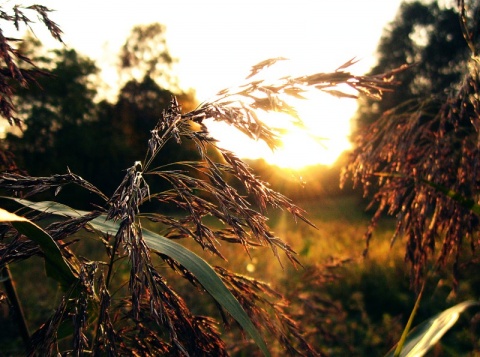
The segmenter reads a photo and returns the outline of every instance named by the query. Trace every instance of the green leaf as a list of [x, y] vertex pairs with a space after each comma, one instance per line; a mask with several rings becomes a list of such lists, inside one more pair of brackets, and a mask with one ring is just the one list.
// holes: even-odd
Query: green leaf
[[24, 217], [11, 213], [1, 208], [0, 209], [0, 221], [5, 222], [11, 222], [12, 226], [20, 233], [23, 234], [40, 246], [45, 258], [45, 267], [47, 275], [59, 282], [63, 289], [67, 289], [77, 282], [77, 278], [71, 267], [66, 261], [62, 254], [60, 249], [54, 239], [40, 227], [33, 222]]
[[[232, 316], [253, 339], [266, 356], [270, 356], [268, 349], [262, 337], [241, 305], [238, 301], [228, 289], [218, 275], [208, 263], [196, 254], [177, 243], [149, 230], [143, 229], [142, 231], [144, 239], [149, 248], [157, 252], [168, 256], [178, 262], [195, 275], [198, 280], [214, 299]], [[75, 210], [65, 205], [50, 201], [36, 202], [14, 198], [9, 198], [23, 205], [36, 210], [64, 216], [75, 217], [83, 216], [89, 212]], [[89, 222], [92, 227], [101, 232], [115, 235], [119, 228], [119, 223], [110, 220], [106, 220], [106, 215], [102, 215]]]
[[[425, 321], [413, 329], [408, 335], [405, 341], [404, 346], [399, 355], [402, 357], [420, 357], [425, 355], [458, 320], [460, 313], [472, 306], [480, 304], [478, 301], [465, 301], [450, 308]], [[395, 346], [385, 357], [393, 357], [395, 352]]]
[[202, 285], [218, 303], [229, 312], [231, 316], [235, 318], [245, 331], [249, 333], [256, 343], [261, 349], [266, 356], [270, 355], [263, 339], [238, 301], [226, 287], [217, 274], [206, 261], [181, 245], [155, 233], [144, 229], [143, 234], [145, 241], [150, 248], [158, 252], [166, 255], [177, 261], [196, 276]]

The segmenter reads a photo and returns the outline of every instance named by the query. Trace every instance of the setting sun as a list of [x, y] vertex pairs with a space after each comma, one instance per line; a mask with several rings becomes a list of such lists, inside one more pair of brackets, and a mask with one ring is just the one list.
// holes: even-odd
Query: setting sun
[[337, 98], [325, 93], [312, 93], [306, 101], [298, 101], [296, 108], [301, 118], [305, 124], [305, 128], [294, 128], [288, 131], [282, 139], [282, 146], [275, 152], [271, 153], [267, 160], [278, 166], [298, 169], [306, 166], [318, 164], [330, 165], [334, 163], [342, 152], [350, 148], [350, 142], [348, 138], [350, 131], [350, 120], [356, 109], [356, 101], [349, 98]]
[[[219, 146], [234, 152], [239, 156], [252, 159], [263, 159], [269, 163], [282, 168], [287, 168], [298, 170], [317, 164], [330, 165], [334, 163], [342, 152], [349, 149], [351, 145], [348, 136], [350, 132], [350, 120], [356, 109], [356, 101], [351, 98], [337, 98], [327, 93], [311, 90], [305, 94], [301, 93], [306, 99], [285, 99], [295, 108], [304, 126], [294, 125], [294, 118], [285, 114], [275, 113], [266, 113], [261, 110], [258, 111], [258, 117], [270, 126], [280, 128], [280, 144], [273, 152], [263, 141], [255, 141], [223, 123], [213, 122], [209, 126], [213, 136], [219, 138]], [[289, 73], [295, 72], [290, 66]]]

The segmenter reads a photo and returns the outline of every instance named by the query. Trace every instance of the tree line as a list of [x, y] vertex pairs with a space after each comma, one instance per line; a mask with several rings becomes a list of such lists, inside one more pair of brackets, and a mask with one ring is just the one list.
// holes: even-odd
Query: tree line
[[[31, 58], [40, 74], [29, 87], [19, 86], [15, 88], [14, 102], [21, 125], [21, 133], [8, 133], [3, 144], [7, 150], [14, 154], [18, 168], [36, 176], [48, 176], [54, 173], [64, 173], [70, 170], [85, 178], [90, 177], [100, 189], [111, 192], [128, 167], [143, 154], [151, 130], [164, 110], [169, 106], [172, 96], [176, 96], [184, 111], [192, 111], [197, 104], [194, 91], [183, 92], [175, 84], [175, 79], [171, 77], [171, 68], [176, 61], [169, 53], [165, 43], [165, 29], [159, 24], [135, 26], [118, 56], [118, 69], [122, 84], [114, 101], [99, 98], [99, 89], [102, 85], [98, 67], [92, 60], [73, 49], [44, 49], [40, 42], [31, 36], [23, 40], [20, 50], [23, 56]], [[158, 163], [176, 162], [192, 154], [184, 145], [181, 149], [167, 150], [167, 154]], [[142, 57], [150, 57], [150, 63], [144, 63]], [[163, 48], [157, 43], [164, 43]]]

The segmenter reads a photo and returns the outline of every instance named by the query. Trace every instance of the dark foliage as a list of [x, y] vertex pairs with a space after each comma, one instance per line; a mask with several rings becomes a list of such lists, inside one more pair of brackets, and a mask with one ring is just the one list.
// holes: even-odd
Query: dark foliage
[[371, 69], [370, 74], [383, 73], [393, 68], [397, 68], [403, 65], [409, 65], [409, 69], [398, 74], [397, 79], [399, 83], [394, 92], [385, 92], [381, 101], [375, 101], [367, 97], [361, 98], [360, 104], [355, 123], [360, 130], [369, 124], [373, 123], [385, 112], [403, 103], [433, 94], [443, 95], [458, 83], [467, 72], [466, 68], [470, 52], [468, 45], [465, 40], [458, 12], [455, 8], [440, 7], [437, 1], [422, 2], [418, 1], [403, 1], [399, 9], [396, 18], [385, 29], [377, 49], [378, 60], [376, 65]]
[[[2, 31], [0, 31], [0, 58], [2, 62], [2, 70], [0, 74], [0, 93], [2, 94], [0, 100], [0, 112], [3, 117], [7, 119], [10, 124], [14, 123], [20, 126], [20, 120], [14, 115], [15, 109], [12, 101], [13, 91], [12, 81], [25, 88], [30, 82], [35, 82], [35, 78], [43, 73], [36, 69], [21, 69], [22, 64], [34, 65], [30, 59], [19, 52], [13, 44], [17, 44], [20, 40], [12, 37], [6, 37]], [[51, 10], [44, 6], [38, 5], [34, 5], [26, 7], [15, 5], [11, 10], [11, 12], [5, 11], [0, 7], [0, 19], [13, 24], [18, 31], [21, 25], [29, 26], [32, 22], [27, 15], [29, 13], [36, 13], [55, 39], [61, 41], [61, 31], [57, 24], [50, 19], [48, 15]]]

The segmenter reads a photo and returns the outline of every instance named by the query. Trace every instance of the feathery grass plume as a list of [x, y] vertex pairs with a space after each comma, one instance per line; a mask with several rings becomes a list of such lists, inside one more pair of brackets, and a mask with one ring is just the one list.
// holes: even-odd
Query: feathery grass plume
[[[377, 96], [394, 84], [393, 77], [397, 70], [382, 76], [369, 77], [355, 76], [343, 70], [353, 64], [352, 60], [341, 66], [333, 73], [321, 73], [296, 77], [284, 77], [275, 82], [260, 80], [254, 80], [235, 89], [223, 89], [213, 100], [204, 103], [194, 111], [182, 115], [175, 98], [168, 110], [164, 112], [163, 118], [152, 132], [152, 137], [149, 142], [149, 157], [145, 166], [148, 167], [159, 149], [164, 145], [166, 138], [170, 131], [177, 142], [181, 142], [182, 137], [194, 140], [203, 160], [197, 163], [188, 162], [178, 163], [189, 169], [193, 169], [207, 176], [208, 180], [192, 178], [177, 170], [154, 170], [146, 173], [158, 175], [172, 185], [173, 190], [165, 194], [151, 196], [161, 200], [166, 200], [191, 212], [190, 220], [196, 223], [196, 229], [189, 231], [195, 234], [195, 238], [201, 245], [218, 254], [212, 235], [201, 223], [201, 218], [206, 215], [212, 215], [231, 227], [238, 240], [247, 248], [246, 242], [255, 238], [262, 244], [266, 242], [271, 246], [275, 254], [278, 247], [286, 252], [291, 261], [295, 261], [289, 247], [280, 242], [269, 231], [262, 213], [268, 205], [287, 210], [295, 216], [308, 222], [304, 216], [304, 212], [284, 196], [270, 189], [267, 184], [254, 175], [249, 167], [233, 153], [218, 146], [216, 140], [210, 136], [205, 123], [209, 120], [227, 122], [254, 140], [264, 140], [273, 150], [278, 145], [280, 130], [268, 126], [260, 120], [257, 114], [258, 110], [283, 112], [291, 115], [298, 126], [302, 123], [296, 112], [282, 97], [296, 97], [312, 88], [325, 91], [341, 84], [345, 84], [359, 91]], [[228, 174], [238, 179], [260, 208], [261, 212], [251, 209], [250, 204], [244, 197], [223, 178]], [[207, 148], [214, 146], [224, 159], [220, 162], [216, 162], [208, 157]], [[271, 59], [254, 66], [249, 78], [256, 74], [260, 68], [274, 64], [279, 59]], [[217, 202], [199, 200], [196, 195], [198, 191], [208, 193]], [[198, 215], [197, 208], [201, 203], [204, 214]], [[167, 218], [155, 218], [164, 222]], [[202, 237], [207, 237], [205, 242]]]
[[69, 169], [67, 174], [56, 174], [49, 177], [33, 177], [17, 173], [2, 172], [0, 178], [0, 186], [1, 188], [18, 196], [24, 197], [28, 197], [55, 187], [55, 195], [57, 195], [64, 186], [70, 184], [75, 184], [91, 192], [96, 194], [106, 201], [107, 197], [93, 185], [79, 176], [73, 173]]
[[[384, 212], [397, 217], [396, 235], [392, 238], [392, 244], [397, 236], [406, 237], [406, 260], [411, 263], [412, 281], [416, 287], [420, 287], [428, 265], [432, 261], [439, 267], [452, 260], [455, 278], [460, 258], [467, 247], [466, 240], [474, 252], [478, 245], [479, 218], [474, 209], [480, 197], [479, 174], [480, 147], [478, 139], [480, 127], [480, 104], [478, 93], [480, 88], [478, 46], [473, 30], [464, 25], [465, 37], [473, 52], [463, 81], [449, 92], [412, 100], [384, 113], [382, 117], [358, 137], [344, 177], [352, 177], [355, 185], [363, 185], [365, 195], [373, 194], [372, 206], [377, 208], [369, 230], [366, 234], [367, 246], [376, 223]], [[466, 23], [464, 8], [461, 22]]]
[[[31, 5], [25, 9], [32, 10], [37, 12], [38, 16], [49, 31], [52, 37], [62, 43], [63, 43], [61, 36], [63, 32], [57, 24], [49, 18], [49, 14], [52, 10], [45, 6], [41, 5]], [[22, 12], [18, 10], [18, 6], [15, 6], [14, 10], [16, 15], [21, 13], [22, 21], [26, 24], [30, 21], [24, 16]], [[16, 25], [18, 29], [18, 23], [16, 20]]]
[[120, 348], [124, 346], [122, 336], [115, 331], [114, 322], [110, 313], [111, 305], [111, 295], [106, 285], [104, 277], [100, 275], [98, 284], [99, 288], [99, 304], [100, 306], [94, 334], [94, 338], [92, 346], [92, 351], [94, 355], [100, 354], [102, 352], [109, 356], [118, 356]]
[[23, 169], [22, 171], [17, 165], [15, 161], [15, 155], [9, 151], [4, 151], [4, 150], [0, 148], [0, 171], [2, 172], [6, 172], [21, 173], [19, 174], [25, 173]]
[[94, 283], [96, 272], [98, 268], [98, 262], [93, 262], [91, 263], [87, 263], [82, 265], [79, 277], [82, 288], [78, 294], [72, 302], [73, 307], [70, 318], [73, 320], [73, 347], [72, 351], [75, 356], [83, 356], [88, 348], [89, 349], [90, 344], [87, 336], [88, 332], [88, 325], [87, 325], [89, 317], [88, 304], [96, 300]]
[[[95, 211], [78, 218], [73, 218], [51, 223], [45, 229], [48, 234], [56, 241], [64, 256], [68, 259], [69, 263], [75, 271], [79, 271], [81, 265], [73, 251], [68, 247], [73, 242], [64, 242], [63, 240], [73, 236], [74, 234], [83, 229], [93, 219], [97, 217], [100, 213]], [[42, 255], [42, 251], [37, 244], [14, 231], [10, 225], [3, 225], [4, 230], [1, 235], [2, 242], [0, 244], [0, 266], [21, 261], [36, 255]], [[35, 219], [41, 219], [42, 215], [38, 215]]]
[[[0, 70], [0, 114], [8, 121], [10, 125], [16, 125], [21, 127], [21, 121], [14, 116], [15, 108], [12, 102], [13, 90], [12, 80], [21, 86], [27, 87], [29, 83], [35, 82], [35, 77], [46, 74], [44, 72], [36, 69], [34, 63], [27, 57], [22, 55], [14, 45], [22, 40], [5, 36], [3, 31], [0, 26], [0, 59], [6, 67]], [[34, 5], [26, 7], [15, 5], [12, 9], [12, 13], [3, 10], [4, 6], [0, 6], [0, 20], [7, 22], [13, 23], [17, 31], [20, 30], [21, 23], [31, 29], [30, 25], [33, 21], [25, 14], [29, 13], [36, 13], [49, 31], [53, 38], [62, 42], [61, 36], [62, 32], [56, 23], [49, 18], [49, 14], [51, 10], [44, 6], [38, 5]], [[26, 64], [33, 67], [33, 69], [25, 69], [21, 68], [22, 64]]]
[[[195, 110], [184, 116], [199, 124], [206, 120], [223, 121], [239, 130], [254, 140], [263, 140], [270, 148], [275, 149], [279, 143], [280, 128], [267, 126], [259, 118], [257, 114], [258, 109], [268, 112], [278, 112], [288, 114], [294, 119], [294, 123], [300, 126], [303, 124], [296, 111], [288, 102], [288, 98], [303, 98], [301, 94], [313, 89], [322, 91], [342, 97], [350, 98], [353, 94], [339, 90], [335, 92], [329, 92], [342, 85], [349, 87], [355, 91], [377, 98], [381, 97], [382, 92], [390, 90], [395, 84], [394, 77], [396, 73], [405, 69], [405, 67], [399, 68], [385, 74], [374, 76], [356, 76], [344, 70], [354, 64], [356, 60], [352, 59], [340, 66], [333, 73], [319, 73], [294, 77], [286, 76], [271, 82], [265, 79], [258, 79], [231, 89], [224, 89], [218, 92], [216, 98], [203, 103]], [[251, 77], [257, 74], [259, 68], [272, 65], [283, 57], [264, 61], [253, 67]]]
[[[393, 85], [394, 71], [383, 76], [365, 77], [352, 75], [344, 70], [352, 64], [352, 59], [338, 68], [335, 72], [282, 78], [277, 81], [254, 80], [237, 88], [220, 91], [217, 97], [184, 115], [175, 97], [150, 133], [144, 161], [137, 161], [130, 167], [112, 196], [108, 198], [92, 185], [73, 173], [38, 178], [12, 173], [0, 173], [0, 186], [18, 195], [30, 196], [48, 190], [58, 190], [70, 182], [105, 199], [105, 207], [87, 213], [53, 205], [51, 210], [64, 215], [46, 228], [59, 248], [63, 257], [78, 274], [77, 286], [67, 290], [55, 314], [32, 335], [32, 353], [61, 353], [56, 334], [62, 324], [73, 317], [73, 333], [66, 342], [75, 353], [152, 355], [159, 354], [182, 355], [227, 355], [234, 347], [226, 344], [214, 320], [208, 316], [196, 316], [190, 309], [187, 301], [174, 290], [175, 278], [180, 276], [199, 293], [209, 292], [222, 313], [231, 313], [267, 355], [267, 349], [256, 335], [256, 329], [268, 331], [269, 338], [277, 341], [280, 349], [291, 355], [318, 355], [286, 311], [287, 302], [268, 285], [230, 272], [220, 266], [214, 270], [203, 260], [170, 240], [190, 239], [211, 254], [225, 259], [220, 243], [241, 244], [246, 252], [266, 245], [280, 261], [282, 253], [294, 264], [300, 263], [291, 247], [272, 232], [265, 217], [268, 207], [283, 209], [312, 226], [304, 211], [283, 195], [273, 190], [233, 153], [220, 147], [207, 128], [207, 121], [222, 121], [243, 132], [253, 139], [264, 140], [272, 149], [278, 145], [280, 129], [271, 127], [261, 121], [257, 114], [258, 109], [288, 113], [296, 125], [303, 125], [295, 110], [288, 102], [288, 98], [302, 98], [302, 94], [311, 89], [329, 91], [342, 84], [376, 97]], [[173, 141], [179, 145], [192, 140], [200, 154], [198, 159], [159, 165], [157, 161], [166, 142]], [[39, 253], [33, 245], [23, 254], [15, 253], [15, 249], [27, 249], [13, 238], [11, 250], [6, 240], [0, 247], [6, 254], [6, 263]], [[84, 233], [94, 235], [96, 247], [78, 258], [77, 244]], [[164, 240], [158, 246], [178, 249], [174, 259], [169, 253], [152, 247], [152, 236]], [[249, 78], [255, 76], [264, 67], [273, 65], [278, 59], [271, 59], [254, 66]], [[145, 217], [156, 224], [157, 236], [144, 229]], [[178, 273], [172, 276], [157, 267], [159, 257], [163, 265]], [[150, 192], [158, 180], [166, 183], [161, 190]], [[175, 214], [168, 214], [165, 206], [177, 208]], [[349, 97], [350, 93], [338, 91], [331, 94]], [[51, 206], [41, 201], [37, 208]], [[92, 258], [93, 250], [102, 258]], [[218, 225], [208, 223], [213, 218]], [[87, 229], [89, 223], [94, 229]]]
[[[6, 237], [8, 233], [4, 231], [2, 234], [2, 241], [0, 244], [0, 266], [5, 266], [11, 263], [20, 262], [29, 258], [36, 255], [40, 255], [41, 251], [36, 243], [32, 241], [28, 240], [21, 239], [18, 235], [15, 239], [7, 241]], [[7, 227], [10, 229], [12, 227]]]
[[27, 356], [32, 357], [40, 355], [47, 356], [52, 356], [60, 353], [58, 345], [58, 332], [63, 321], [67, 313], [67, 302], [65, 296], [60, 302], [52, 316], [35, 331], [31, 337], [31, 345]]
[[284, 297], [274, 290], [267, 284], [254, 279], [233, 273], [221, 267], [216, 267], [217, 271], [252, 318], [252, 320], [257, 327], [275, 336], [281, 347], [277, 353], [287, 353], [291, 355], [319, 356], [320, 354], [303, 338], [303, 333], [298, 325], [287, 313], [288, 307], [288, 302]]

